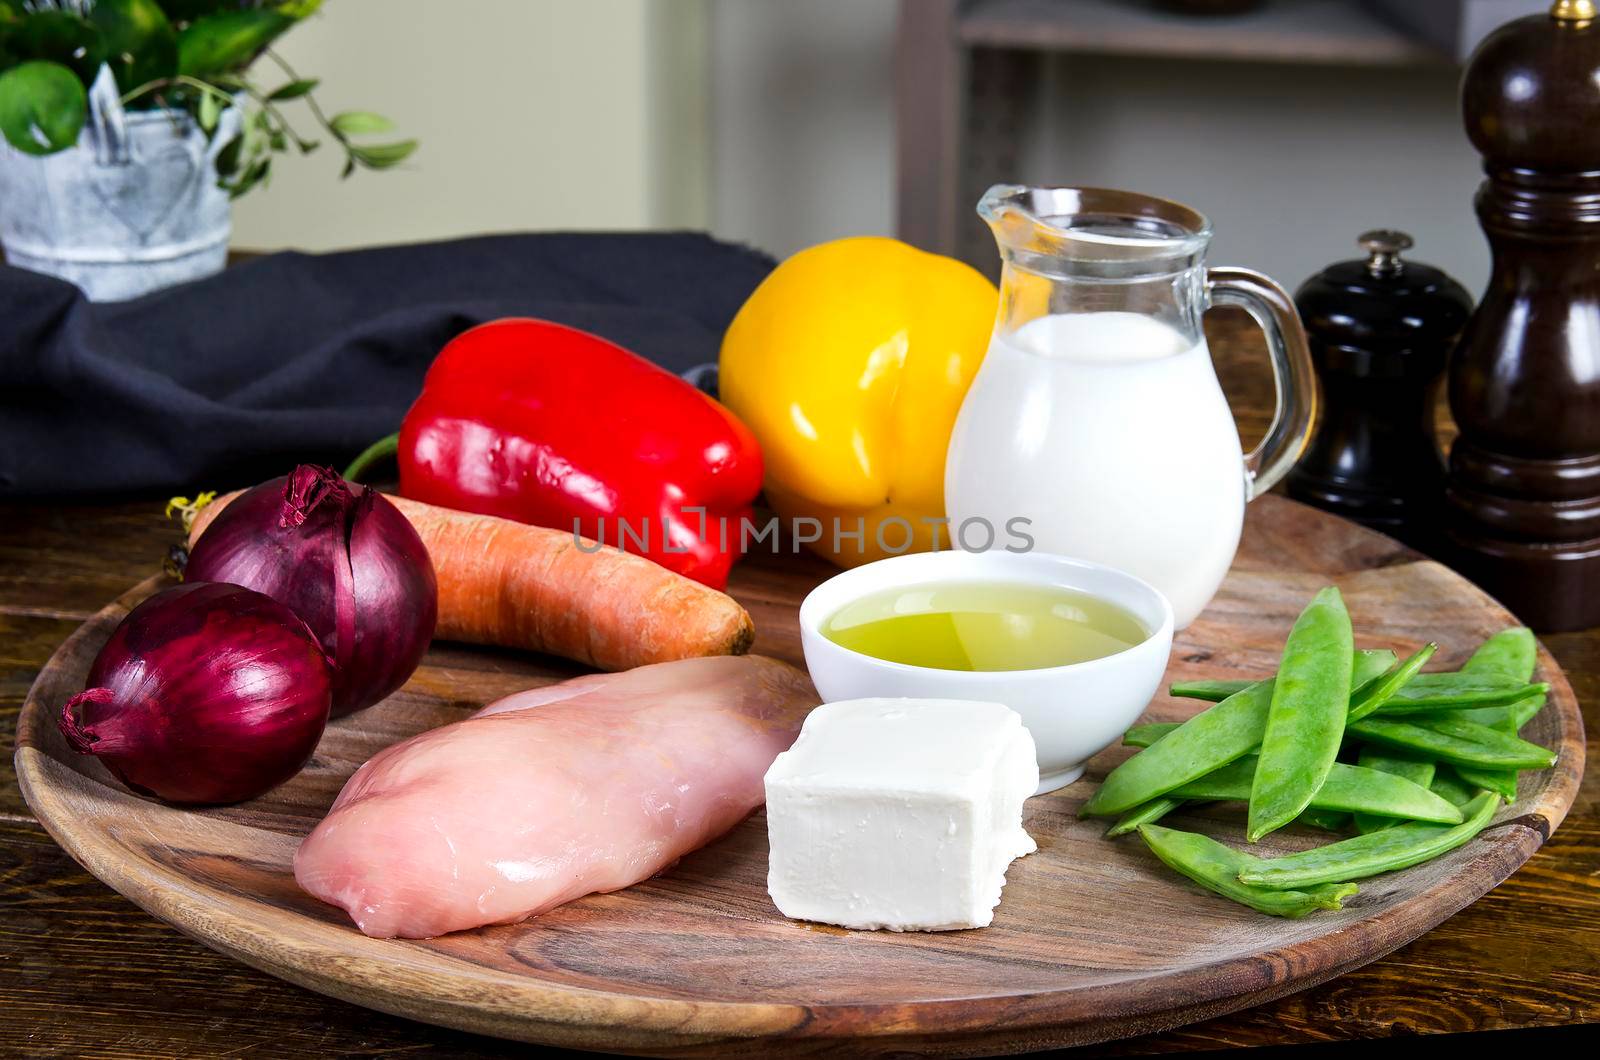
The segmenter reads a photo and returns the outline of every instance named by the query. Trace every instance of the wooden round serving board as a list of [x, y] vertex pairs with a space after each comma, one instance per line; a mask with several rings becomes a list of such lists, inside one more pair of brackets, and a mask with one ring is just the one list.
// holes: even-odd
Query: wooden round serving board
[[[1159, 865], [1136, 836], [1105, 841], [1102, 821], [1078, 821], [1075, 810], [1104, 772], [1130, 752], [1115, 747], [1094, 760], [1086, 780], [1028, 803], [1026, 824], [1040, 851], [1014, 864], [991, 928], [937, 935], [851, 932], [785, 920], [767, 899], [765, 821], [760, 813], [665, 874], [620, 892], [583, 898], [526, 923], [419, 941], [371, 940], [294, 885], [290, 857], [356, 766], [381, 747], [464, 715], [500, 695], [573, 675], [577, 668], [510, 652], [438, 644], [408, 686], [385, 703], [330, 725], [312, 764], [294, 780], [251, 804], [197, 811], [172, 808], [130, 795], [93, 759], [72, 755], [55, 729], [56, 712], [82, 684], [93, 656], [128, 609], [165, 583], [145, 581], [82, 626], [42, 670], [20, 718], [15, 767], [28, 802], [56, 839], [90, 871], [150, 912], [222, 952], [311, 989], [418, 1020], [533, 1042], [677, 1056], [750, 1052], [757, 1037], [762, 1055], [909, 1051], [953, 1055], [1030, 1050], [1149, 1032], [1224, 1013], [1304, 988], [1389, 953], [1486, 893], [1530, 857], [1562, 819], [1578, 788], [1584, 759], [1582, 721], [1570, 687], [1551, 657], [1541, 652], [1539, 678], [1552, 684], [1549, 706], [1523, 734], [1561, 752], [1553, 769], [1523, 776], [1521, 798], [1475, 841], [1431, 863], [1366, 881], [1344, 909], [1290, 922], [1257, 914], [1201, 890]], [[1274, 496], [1252, 506], [1240, 555], [1216, 600], [1175, 643], [1169, 680], [1270, 674], [1292, 619], [1316, 588], [1333, 581], [1345, 592], [1361, 647], [1391, 647], [1403, 656], [1432, 638], [1441, 644], [1436, 668], [1451, 668], [1512, 616], [1463, 579], [1382, 536]], [[734, 590], [758, 624], [757, 650], [801, 664], [795, 607], [829, 568], [807, 557], [752, 557], [737, 569]], [[1260, 844], [1270, 854], [1327, 840], [1289, 830]], [[1158, 697], [1147, 718], [1181, 719], [1200, 705]], [[1239, 843], [1238, 813], [1219, 809], [1204, 828]]]

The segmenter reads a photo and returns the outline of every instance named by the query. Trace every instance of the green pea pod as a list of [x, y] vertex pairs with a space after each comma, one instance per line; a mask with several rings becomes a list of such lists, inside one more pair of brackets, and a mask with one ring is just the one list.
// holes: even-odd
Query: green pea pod
[[[1373, 813], [1378, 815], [1453, 824], [1462, 820], [1459, 809], [1427, 789], [1398, 776], [1343, 763], [1335, 763], [1324, 782], [1313, 795], [1310, 805], [1323, 810]], [[1236, 801], [1249, 799], [1257, 766], [1257, 756], [1247, 756], [1170, 792], [1171, 796], [1187, 799]]]
[[[1337, 832], [1343, 831], [1351, 823], [1352, 815], [1344, 811], [1326, 810], [1311, 805], [1297, 817], [1297, 823], [1324, 831]], [[1139, 747], [1148, 747], [1179, 727], [1179, 723], [1147, 723], [1129, 729], [1124, 737], [1124, 745]], [[1124, 834], [1137, 826], [1143, 819], [1135, 819], [1142, 811], [1159, 803], [1159, 798], [1134, 809], [1120, 819], [1105, 835], [1112, 836]], [[1363, 815], [1372, 820], [1392, 821], [1393, 819]], [[1183, 800], [1170, 800], [1177, 804]]]
[[1147, 748], [1180, 727], [1182, 723], [1176, 722], [1155, 722], [1136, 725], [1125, 732], [1123, 740], [1123, 745], [1141, 748]]
[[1462, 780], [1474, 788], [1493, 792], [1511, 801], [1515, 802], [1518, 792], [1518, 769], [1494, 769], [1483, 767], [1463, 765], [1455, 765], [1455, 769]]
[[1429, 757], [1459, 765], [1504, 769], [1543, 769], [1554, 763], [1555, 752], [1506, 733], [1446, 714], [1420, 716], [1404, 720], [1375, 716], [1350, 724], [1348, 733], [1365, 741], [1418, 752]]
[[1537, 643], [1531, 630], [1523, 627], [1513, 627], [1498, 632], [1485, 641], [1461, 668], [1461, 672], [1498, 674], [1523, 682], [1531, 681], [1537, 658]]
[[1430, 659], [1437, 649], [1437, 644], [1430, 642], [1393, 670], [1359, 689], [1351, 698], [1345, 724], [1363, 718], [1381, 709], [1416, 677], [1422, 666]]
[[1320, 909], [1339, 910], [1345, 898], [1357, 893], [1359, 887], [1350, 883], [1326, 885], [1304, 890], [1258, 888], [1239, 882], [1240, 873], [1254, 868], [1261, 860], [1232, 849], [1203, 835], [1146, 824], [1137, 830], [1156, 857], [1169, 867], [1209, 890], [1262, 913], [1297, 919]]
[[1451, 711], [1452, 715], [1515, 735], [1525, 725], [1544, 708], [1547, 700], [1547, 692], [1535, 692], [1523, 698], [1508, 704], [1475, 708], [1465, 708]]
[[[1403, 777], [1423, 787], [1429, 787], [1436, 773], [1436, 763], [1430, 759], [1421, 758], [1404, 751], [1386, 750], [1371, 746], [1362, 748], [1357, 761], [1360, 766]], [[1396, 819], [1367, 814], [1356, 814], [1353, 821], [1358, 832], [1366, 833], [1394, 826], [1398, 823]]]
[[1117, 766], [1079, 812], [1086, 815], [1118, 815], [1239, 758], [1257, 747], [1264, 731], [1272, 690], [1271, 682], [1259, 682], [1186, 721], [1160, 741]]
[[1111, 838], [1123, 835], [1136, 830], [1142, 825], [1154, 823], [1184, 804], [1185, 800], [1163, 796], [1152, 800], [1128, 812], [1121, 817], [1106, 831], [1105, 836]]
[[[1130, 758], [1114, 769], [1080, 811], [1081, 815], [1119, 815], [1190, 780], [1196, 779], [1260, 747], [1272, 696], [1272, 680], [1254, 683], [1234, 696], [1188, 719], [1155, 745]], [[1364, 684], [1394, 666], [1393, 652], [1359, 652], [1353, 657], [1352, 678]]]
[[1429, 789], [1458, 807], [1464, 807], [1480, 794], [1480, 788], [1464, 780], [1457, 772], [1455, 767], [1441, 765], [1437, 769]]
[[1531, 721], [1545, 707], [1547, 700], [1547, 692], [1541, 692], [1504, 707], [1509, 716], [1510, 732], [1514, 734]]
[[[1519, 627], [1501, 631], [1488, 639], [1461, 668], [1466, 673], [1495, 673], [1525, 681], [1531, 680], [1537, 661], [1537, 645], [1531, 630]], [[1459, 717], [1514, 735], [1545, 705], [1546, 695], [1541, 692], [1505, 705], [1472, 709], [1460, 712]], [[1516, 769], [1492, 769], [1468, 766], [1471, 784], [1495, 792], [1512, 801], [1517, 798], [1518, 776]]]
[[1236, 679], [1221, 679], [1219, 680], [1201, 680], [1171, 683], [1168, 690], [1169, 695], [1179, 698], [1190, 698], [1213, 702], [1219, 702], [1256, 683], [1248, 680]]
[[[1395, 714], [1492, 707], [1517, 702], [1547, 690], [1544, 683], [1530, 683], [1496, 674], [1428, 673], [1417, 675], [1409, 686], [1393, 695], [1383, 712]], [[1176, 697], [1217, 701], [1235, 692], [1248, 683], [1235, 680], [1213, 680], [1173, 683], [1168, 693]]]
[[1343, 831], [1351, 822], [1353, 815], [1347, 812], [1321, 809], [1315, 806], [1311, 806], [1301, 813], [1296, 821], [1301, 824], [1324, 831], [1333, 832]]
[[1258, 887], [1308, 888], [1336, 881], [1348, 881], [1408, 867], [1440, 855], [1467, 842], [1488, 826], [1501, 802], [1497, 795], [1485, 791], [1465, 807], [1465, 818], [1460, 824], [1449, 826], [1411, 822], [1282, 857], [1257, 862], [1240, 870], [1240, 883]]
[[1284, 647], [1249, 797], [1247, 839], [1252, 843], [1293, 820], [1310, 805], [1334, 766], [1342, 740], [1352, 687], [1353, 632], [1348, 612], [1337, 586], [1320, 590], [1295, 621]]
[[[1249, 680], [1231, 679], [1203, 680], [1173, 683], [1169, 687], [1169, 695], [1179, 698], [1190, 698], [1218, 702], [1242, 690], [1255, 682]], [[1392, 668], [1397, 660], [1395, 654], [1387, 649], [1373, 650], [1362, 649], [1355, 652], [1352, 686], [1358, 690]]]
[[1506, 705], [1548, 690], [1548, 685], [1541, 683], [1532, 684], [1501, 675], [1485, 673], [1428, 673], [1418, 675], [1380, 707], [1376, 713], [1386, 716], [1396, 716]]

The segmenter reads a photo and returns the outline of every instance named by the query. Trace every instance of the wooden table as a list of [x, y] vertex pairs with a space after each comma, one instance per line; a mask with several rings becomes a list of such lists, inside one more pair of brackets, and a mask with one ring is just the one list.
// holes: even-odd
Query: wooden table
[[[259, 1055], [274, 1057], [435, 1053], [466, 1056], [527, 1055], [526, 1048], [390, 1017], [307, 992], [213, 953], [153, 919], [81, 870], [34, 821], [11, 776], [11, 741], [18, 710], [38, 669], [80, 621], [157, 568], [176, 533], [161, 513], [163, 498], [145, 497], [90, 504], [25, 504], [0, 507], [0, 878], [0, 1055], [109, 1057]], [[1382, 1037], [1399, 1034], [1559, 1025], [1600, 1021], [1600, 771], [1590, 770], [1578, 800], [1557, 834], [1525, 867], [1495, 891], [1419, 940], [1371, 965], [1279, 1002], [1166, 1033], [1092, 1048], [1085, 1055], [1112, 1055]], [[1270, 411], [1271, 389], [1259, 340], [1235, 318], [1214, 314], [1208, 325], [1219, 368], [1247, 439], [1260, 436]], [[1592, 761], [1600, 717], [1600, 630], [1545, 637], [1583, 705]]]

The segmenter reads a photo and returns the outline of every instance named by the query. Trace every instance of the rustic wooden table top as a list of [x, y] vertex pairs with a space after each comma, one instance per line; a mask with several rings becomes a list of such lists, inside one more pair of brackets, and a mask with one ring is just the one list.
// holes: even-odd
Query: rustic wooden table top
[[[287, 984], [212, 952], [155, 920], [84, 872], [55, 844], [27, 810], [11, 773], [11, 742], [18, 711], [40, 666], [81, 621], [157, 568], [176, 532], [162, 517], [163, 498], [145, 497], [90, 503], [28, 503], [0, 507], [0, 995], [0, 1055], [110, 1057], [260, 1055], [273, 1057], [434, 1053], [464, 1056], [526, 1055], [526, 1048], [370, 1012]], [[1600, 1023], [1600, 781], [1592, 769], [1564, 825], [1526, 866], [1489, 895], [1409, 946], [1326, 984], [1264, 1006], [1157, 1035], [1094, 1047], [1085, 1055], [1112, 1055], [1384, 1037], [1399, 1034]], [[1207, 322], [1218, 366], [1247, 440], [1260, 435], [1270, 412], [1271, 384], [1259, 340], [1233, 317]], [[1542, 638], [1566, 670], [1583, 709], [1592, 757], [1600, 718], [1600, 634], [1600, 629]]]

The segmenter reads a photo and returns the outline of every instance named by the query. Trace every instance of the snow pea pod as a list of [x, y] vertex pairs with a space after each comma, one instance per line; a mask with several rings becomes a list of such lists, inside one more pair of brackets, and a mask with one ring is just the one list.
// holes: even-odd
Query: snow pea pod
[[1106, 831], [1105, 836], [1111, 838], [1123, 835], [1136, 830], [1142, 825], [1154, 823], [1184, 804], [1186, 800], [1165, 796], [1161, 796], [1135, 808], [1122, 816]]
[[[1350, 823], [1351, 814], [1341, 811], [1325, 810], [1312, 806], [1301, 813], [1296, 822], [1321, 830], [1333, 832], [1341, 831]], [[1147, 723], [1129, 729], [1123, 738], [1125, 746], [1148, 747], [1178, 728], [1180, 723]], [[1148, 808], [1153, 809], [1167, 797], [1163, 796], [1128, 812], [1106, 833], [1107, 837], [1125, 834], [1147, 819], [1137, 816]], [[1169, 809], [1147, 820], [1159, 820]], [[1180, 805], [1183, 800], [1169, 800]]]
[[1553, 764], [1556, 755], [1548, 749], [1503, 732], [1446, 714], [1419, 716], [1402, 720], [1375, 716], [1350, 724], [1348, 734], [1366, 741], [1418, 752], [1429, 757], [1459, 765], [1505, 769], [1543, 769]]
[[1531, 680], [1537, 657], [1537, 644], [1532, 631], [1524, 627], [1513, 627], [1500, 631], [1487, 639], [1461, 668], [1462, 673], [1486, 673], [1502, 675], [1523, 682]]
[[1158, 825], [1148, 824], [1139, 827], [1139, 833], [1156, 857], [1172, 869], [1211, 891], [1263, 913], [1297, 919], [1319, 909], [1340, 910], [1344, 899], [1357, 893], [1358, 887], [1351, 883], [1327, 884], [1305, 890], [1260, 888], [1240, 883], [1239, 874], [1260, 864], [1260, 860], [1226, 846], [1201, 834], [1168, 829]]
[[1154, 722], [1137, 725], [1126, 731], [1123, 740], [1124, 745], [1141, 748], [1146, 748], [1178, 729], [1182, 723], [1176, 722]]
[[1412, 655], [1401, 665], [1358, 689], [1351, 698], [1345, 723], [1358, 720], [1380, 710], [1415, 678], [1423, 665], [1430, 659], [1437, 649], [1437, 644], [1430, 642]]
[[[1461, 669], [1466, 673], [1495, 673], [1525, 681], [1531, 680], [1537, 659], [1537, 644], [1531, 631], [1521, 626], [1496, 633], [1483, 643]], [[1541, 692], [1502, 706], [1482, 707], [1460, 712], [1459, 717], [1514, 735], [1544, 706], [1546, 695]], [[1469, 771], [1471, 783], [1515, 801], [1518, 788], [1518, 775], [1516, 769], [1490, 769], [1479, 767], [1464, 767]]]
[[[1381, 712], [1392, 714], [1489, 707], [1510, 704], [1547, 690], [1547, 685], [1529, 682], [1500, 674], [1486, 673], [1435, 672], [1418, 674], [1402, 689], [1393, 694]], [[1168, 693], [1177, 697], [1215, 701], [1232, 694], [1246, 683], [1234, 680], [1214, 680], [1173, 683]]]
[[1258, 745], [1265, 728], [1272, 689], [1271, 682], [1259, 682], [1183, 723], [1168, 736], [1117, 766], [1080, 810], [1084, 815], [1118, 815], [1246, 755]]
[[1454, 827], [1411, 822], [1274, 859], [1258, 861], [1240, 870], [1240, 883], [1260, 887], [1307, 888], [1336, 881], [1346, 881], [1402, 869], [1436, 857], [1467, 842], [1489, 824], [1501, 802], [1497, 795], [1484, 791], [1465, 807], [1465, 819]]
[[1348, 612], [1337, 586], [1321, 589], [1298, 617], [1285, 644], [1275, 683], [1257, 766], [1254, 771], [1247, 813], [1247, 839], [1252, 843], [1293, 820], [1308, 807], [1329, 776], [1342, 742], [1352, 685], [1353, 632]]
[[[1257, 682], [1245, 679], [1218, 679], [1175, 682], [1168, 686], [1169, 695], [1179, 698], [1189, 698], [1218, 702]], [[1352, 687], [1358, 689], [1391, 669], [1397, 661], [1396, 654], [1386, 649], [1373, 650], [1361, 649], [1356, 651], [1353, 670]]]
[[[1311, 799], [1310, 806], [1325, 810], [1373, 813], [1379, 815], [1454, 824], [1462, 820], [1459, 809], [1427, 789], [1400, 777], [1375, 770], [1336, 762]], [[1204, 777], [1189, 782], [1171, 791], [1170, 796], [1191, 799], [1238, 801], [1249, 797], [1257, 770], [1257, 756], [1246, 756]]]
[[[1436, 762], [1403, 751], [1387, 750], [1372, 746], [1362, 747], [1357, 761], [1360, 766], [1400, 776], [1424, 787], [1429, 787], [1436, 773]], [[1353, 820], [1358, 832], [1366, 833], [1397, 825], [1396, 819], [1367, 814], [1356, 814]]]
[[1199, 680], [1184, 682], [1175, 682], [1168, 686], [1169, 695], [1180, 698], [1189, 698], [1217, 702], [1237, 693], [1255, 682], [1239, 679], [1220, 679], [1216, 680]]
[[1333, 832], [1343, 831], [1350, 823], [1353, 815], [1347, 812], [1322, 809], [1312, 805], [1301, 813], [1296, 821], [1301, 824], [1324, 831]]
[[1375, 713], [1391, 716], [1506, 705], [1548, 691], [1548, 684], [1524, 682], [1504, 675], [1484, 673], [1420, 673], [1378, 709]]
[[1545, 707], [1547, 700], [1547, 692], [1539, 693], [1517, 701], [1503, 708], [1509, 716], [1509, 730], [1513, 735], [1534, 718]]
[[[1508, 704], [1484, 707], [1459, 709], [1451, 712], [1454, 716], [1506, 732], [1514, 735], [1544, 708], [1547, 700], [1547, 692], [1536, 691], [1529, 695]], [[1538, 689], [1537, 685], [1527, 687]]]
[[[1083, 815], [1118, 815], [1250, 753], [1261, 744], [1272, 696], [1273, 681], [1258, 682], [1182, 723], [1159, 743], [1124, 761], [1109, 774], [1101, 786], [1079, 811]], [[1395, 664], [1392, 652], [1360, 652], [1353, 657], [1352, 678], [1363, 683], [1382, 674]]]
[[1429, 789], [1459, 807], [1464, 807], [1480, 793], [1478, 787], [1470, 784], [1458, 775], [1454, 767], [1439, 766]]
[[1518, 769], [1495, 769], [1457, 764], [1454, 767], [1461, 779], [1475, 790], [1492, 791], [1510, 801], [1516, 801], [1518, 789]]

